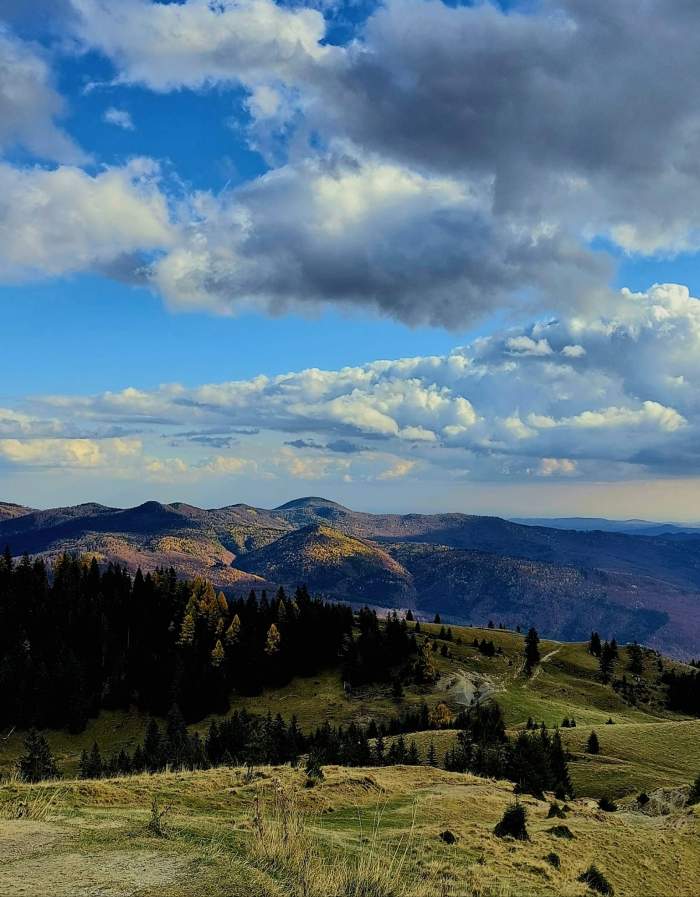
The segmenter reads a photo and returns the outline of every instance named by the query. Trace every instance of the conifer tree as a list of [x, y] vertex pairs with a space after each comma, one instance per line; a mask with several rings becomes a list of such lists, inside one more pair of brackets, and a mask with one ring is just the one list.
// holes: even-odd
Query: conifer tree
[[596, 657], [600, 657], [601, 653], [601, 642], [600, 637], [598, 633], [594, 631], [591, 635], [589, 646], [589, 651], [592, 655]]
[[24, 750], [17, 763], [18, 771], [22, 779], [29, 782], [36, 782], [46, 779], [59, 778], [59, 773], [54, 758], [46, 738], [34, 729], [28, 732], [24, 742]]
[[241, 636], [241, 621], [238, 614], [235, 614], [225, 634], [225, 640], [227, 645], [232, 646], [239, 643]]
[[225, 658], [225, 654], [223, 646], [220, 640], [217, 640], [215, 645], [211, 653], [211, 663], [213, 667], [217, 668], [221, 666]]
[[429, 765], [434, 767], [437, 766], [437, 759], [435, 746], [434, 741], [431, 740], [428, 751], [427, 756], [427, 761]]
[[272, 623], [269, 628], [267, 634], [265, 646], [265, 653], [269, 656], [273, 656], [279, 653], [281, 644], [281, 635], [276, 625]]
[[527, 675], [531, 675], [533, 669], [540, 661], [540, 654], [538, 646], [539, 642], [539, 637], [536, 629], [530, 628], [525, 639], [525, 670]]
[[586, 752], [594, 755], [600, 753], [600, 746], [598, 737], [594, 729], [590, 734], [586, 744]]
[[439, 613], [436, 613], [434, 619], [434, 624], [440, 624], [441, 622], [441, 618]]

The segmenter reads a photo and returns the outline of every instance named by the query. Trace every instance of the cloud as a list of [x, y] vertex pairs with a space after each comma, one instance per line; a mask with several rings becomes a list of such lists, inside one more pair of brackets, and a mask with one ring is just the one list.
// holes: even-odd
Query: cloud
[[173, 243], [175, 231], [171, 223], [167, 201], [159, 189], [159, 174], [157, 166], [148, 160], [135, 159], [123, 167], [108, 168], [93, 176], [75, 167], [62, 166], [50, 170], [42, 168], [18, 168], [0, 161], [0, 276], [10, 280], [33, 276], [56, 276], [106, 265], [125, 255], [166, 248]]
[[569, 459], [549, 458], [542, 458], [538, 470], [538, 475], [543, 477], [558, 476], [569, 476], [575, 474], [577, 470], [576, 462]]
[[130, 114], [127, 110], [110, 107], [103, 113], [103, 119], [106, 123], [111, 124], [124, 130], [131, 131], [135, 129], [133, 121]]
[[73, 34], [83, 46], [110, 58], [119, 84], [137, 84], [155, 91], [243, 87], [251, 123], [246, 133], [252, 147], [266, 152], [271, 141], [286, 162], [256, 181], [218, 197], [191, 196], [190, 218], [176, 247], [152, 267], [152, 282], [173, 308], [230, 312], [253, 307], [273, 314], [329, 303], [364, 307], [405, 322], [461, 327], [494, 310], [533, 299], [551, 308], [573, 308], [607, 300], [614, 260], [593, 242], [596, 236], [631, 254], [652, 255], [700, 250], [695, 201], [700, 180], [700, 108], [695, 92], [687, 89], [700, 75], [695, 36], [700, 26], [700, 5], [683, 0], [647, 0], [643, 15], [625, 0], [544, 0], [540, 2], [447, 4], [434, 0], [389, 0], [373, 9], [345, 45], [334, 47], [319, 9], [260, 0], [192, 0], [166, 4], [140, 0], [73, 0]]
[[429, 323], [451, 327], [476, 319], [494, 306], [509, 304], [515, 293], [529, 288], [539, 294], [550, 294], [559, 284], [563, 260], [580, 259], [576, 284], [598, 282], [602, 266], [589, 260], [561, 232], [538, 233], [504, 217], [497, 220], [491, 215], [489, 189], [475, 190], [449, 177], [424, 175], [377, 159], [339, 151], [284, 166], [219, 197], [199, 193], [191, 202], [190, 224], [176, 246], [153, 264], [151, 283], [174, 309], [204, 309], [224, 313], [253, 309], [279, 314], [288, 310], [319, 307], [325, 303], [368, 308], [412, 324]]
[[24, 42], [4, 29], [0, 21], [0, 151], [6, 151], [20, 145], [39, 158], [68, 163], [81, 163], [87, 161], [87, 156], [56, 123], [66, 112], [65, 103], [54, 87], [52, 73], [43, 53], [34, 45]]
[[[86, 47], [98, 50], [114, 61], [120, 82], [142, 85], [158, 92], [184, 88], [198, 89], [218, 84], [247, 84], [269, 92], [268, 80], [297, 81], [319, 60], [333, 52], [331, 48], [320, 45], [325, 32], [323, 17], [317, 10], [303, 7], [285, 7], [268, 0], [191, 0], [175, 4], [152, 3], [148, 0], [121, 0], [117, 7], [108, 0], [70, 0], [78, 19], [73, 31]], [[271, 102], [259, 93], [256, 101], [263, 107]]]
[[58, 439], [0, 439], [0, 459], [8, 463], [18, 466], [64, 468], [102, 468], [139, 455], [142, 447], [141, 442], [135, 439], [114, 439], [99, 441], [88, 439]]
[[409, 474], [415, 467], [417, 462], [410, 460], [400, 460], [396, 462], [388, 469], [379, 475], [376, 479], [383, 480], [391, 480], [403, 478]]
[[[416, 462], [415, 479], [445, 478], [467, 469], [469, 480], [526, 482], [533, 471], [560, 475], [573, 472], [565, 466], [542, 465], [542, 458], [571, 462], [579, 479], [625, 479], [650, 473], [676, 476], [700, 471], [697, 447], [700, 436], [700, 303], [682, 286], [659, 285], [642, 294], [622, 290], [605, 314], [590, 312], [539, 321], [521, 329], [496, 333], [445, 355], [379, 361], [335, 371], [310, 369], [275, 376], [189, 387], [171, 383], [152, 390], [129, 389], [92, 396], [38, 397], [4, 413], [16, 435], [40, 425], [99, 431], [128, 426], [138, 428], [147, 444], [153, 433], [160, 446], [146, 448], [150, 455], [160, 455], [164, 438], [206, 437], [188, 441], [188, 471], [207, 468], [211, 448], [229, 432], [257, 432], [235, 455], [257, 463], [250, 476], [270, 476], [282, 470], [297, 478], [331, 477], [376, 478], [398, 461]], [[562, 350], [569, 345], [584, 349], [570, 358]], [[528, 351], [546, 343], [550, 351]], [[529, 350], [513, 352], [513, 345]]]

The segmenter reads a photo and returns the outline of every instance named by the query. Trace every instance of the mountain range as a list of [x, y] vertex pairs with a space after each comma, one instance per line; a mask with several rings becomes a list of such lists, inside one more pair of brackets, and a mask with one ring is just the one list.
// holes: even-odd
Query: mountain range
[[637, 640], [684, 659], [696, 655], [700, 644], [700, 533], [690, 529], [624, 532], [563, 526], [563, 520], [547, 526], [465, 514], [374, 514], [357, 512], [322, 498], [308, 496], [269, 510], [242, 504], [207, 510], [182, 503], [162, 504], [152, 501], [127, 510], [91, 503], [42, 511], [0, 502], [0, 547], [7, 544], [15, 557], [26, 553], [52, 560], [65, 551], [121, 563], [132, 570], [171, 566], [184, 576], [204, 576], [230, 594], [307, 583], [310, 591], [357, 604], [365, 602], [378, 608], [411, 608], [419, 618], [431, 618], [438, 611], [445, 622], [484, 623], [489, 619], [511, 626], [536, 626], [543, 635], [564, 639], [584, 639], [593, 629], [624, 642]]

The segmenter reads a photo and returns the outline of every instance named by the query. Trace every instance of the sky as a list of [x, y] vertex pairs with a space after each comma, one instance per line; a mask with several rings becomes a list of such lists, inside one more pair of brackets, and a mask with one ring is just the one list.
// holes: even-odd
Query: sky
[[700, 188], [699, 5], [693, 0], [536, 0], [460, 3], [423, 0], [280, 2], [269, 0], [34, 0], [0, 0], [0, 499], [42, 508], [91, 500], [122, 507], [151, 499], [217, 506], [241, 502], [270, 507], [302, 495], [323, 495], [355, 508], [376, 511], [458, 511], [519, 516], [572, 515], [700, 521]]

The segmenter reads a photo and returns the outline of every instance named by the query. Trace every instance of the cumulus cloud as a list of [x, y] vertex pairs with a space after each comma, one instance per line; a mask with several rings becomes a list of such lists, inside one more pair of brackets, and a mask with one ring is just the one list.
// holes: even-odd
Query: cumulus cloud
[[[630, 253], [652, 254], [700, 250], [695, 204], [699, 178], [700, 104], [688, 87], [700, 74], [694, 36], [700, 25], [700, 6], [683, 0], [647, 0], [643, 14], [624, 0], [543, 0], [539, 3], [447, 5], [437, 0], [390, 0], [374, 9], [343, 47], [329, 44], [323, 17], [317, 8], [278, 5], [271, 0], [191, 0], [168, 4], [139, 0], [72, 0], [72, 32], [84, 47], [101, 52], [113, 62], [119, 84], [139, 84], [155, 91], [240, 86], [247, 90], [251, 145], [263, 148], [271, 134], [288, 143], [290, 161], [250, 186], [218, 198], [194, 198], [190, 225], [183, 240], [154, 268], [153, 283], [173, 306], [228, 311], [253, 306], [276, 314], [301, 303], [362, 304], [406, 322], [459, 326], [494, 308], [532, 297], [558, 307], [604, 298], [613, 265], [604, 252], [591, 250], [591, 238], [600, 235]], [[572, 359], [578, 343], [561, 353]]]
[[557, 231], [538, 233], [504, 217], [497, 220], [491, 215], [489, 188], [476, 189], [448, 177], [424, 175], [377, 159], [339, 151], [320, 158], [311, 158], [272, 171], [257, 180], [219, 197], [202, 194], [193, 198], [188, 229], [176, 246], [153, 265], [152, 283], [173, 307], [180, 309], [206, 308], [221, 312], [258, 308], [277, 314], [290, 308], [311, 307], [327, 302], [366, 307], [412, 324], [427, 322], [450, 327], [478, 318], [495, 305], [508, 304], [515, 293], [524, 289], [550, 294], [558, 283], [564, 260], [580, 259], [582, 272], [578, 282], [595, 283], [601, 272], [597, 261], [590, 265], [568, 237]]
[[19, 144], [38, 157], [68, 163], [80, 163], [86, 160], [86, 155], [56, 123], [66, 111], [65, 103], [55, 88], [51, 71], [47, 61], [37, 47], [22, 41], [5, 30], [0, 20], [0, 149], [5, 151]]
[[[417, 479], [449, 477], [462, 470], [470, 480], [528, 480], [532, 475], [624, 479], [647, 474], [692, 475], [700, 469], [697, 447], [700, 436], [700, 302], [681, 286], [660, 285], [644, 293], [621, 292], [607, 315], [593, 313], [543, 320], [520, 330], [500, 332], [445, 355], [379, 361], [335, 371], [312, 369], [275, 376], [192, 387], [170, 384], [151, 390], [128, 389], [92, 396], [35, 398], [24, 407], [6, 412], [6, 419], [65, 422], [83, 429], [133, 426], [156, 437], [196, 434], [259, 430], [256, 440], [240, 445], [227, 462], [192, 456], [186, 470], [219, 474], [245, 472], [254, 477], [285, 475], [302, 478], [396, 479], [410, 472]], [[513, 352], [514, 339], [519, 347], [546, 342], [550, 352]], [[189, 441], [190, 454], [217, 444]], [[562, 349], [577, 345], [583, 350], [568, 358]]]
[[63, 166], [54, 169], [20, 168], [0, 162], [0, 275], [10, 280], [34, 275], [53, 276], [99, 267], [114, 262], [124, 255], [164, 249], [173, 243], [175, 233], [171, 224], [167, 201], [159, 188], [158, 167], [150, 160], [136, 159], [122, 167], [108, 168], [93, 176], [78, 168]]
[[115, 439], [99, 441], [88, 439], [0, 439], [0, 460], [19, 466], [36, 466], [56, 468], [98, 468], [114, 465], [125, 459], [130, 459], [140, 454], [142, 446], [140, 440], [130, 439]]
[[[325, 32], [323, 17], [315, 8], [285, 7], [268, 0], [188, 0], [184, 3], [153, 3], [149, 0], [120, 0], [118, 6], [108, 0], [71, 0], [77, 19], [74, 31], [87, 47], [97, 49], [113, 60], [118, 69], [118, 79], [123, 82], [142, 85], [159, 92], [185, 87], [197, 89], [221, 83], [259, 85], [269, 91], [267, 81], [274, 80], [295, 82], [304, 78], [309, 68], [333, 50], [320, 44]], [[258, 96], [258, 103], [270, 103]]]

